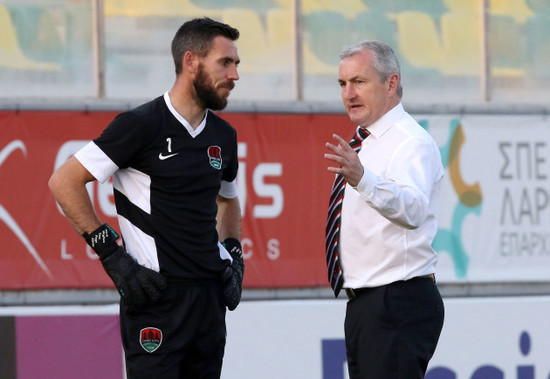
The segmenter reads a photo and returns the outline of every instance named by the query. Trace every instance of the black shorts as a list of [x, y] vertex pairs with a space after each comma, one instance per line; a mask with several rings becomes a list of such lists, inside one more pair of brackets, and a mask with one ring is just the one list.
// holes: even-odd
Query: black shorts
[[127, 374], [128, 379], [145, 378], [177, 379], [182, 378], [220, 378], [226, 338], [225, 314], [226, 309], [223, 303], [221, 283], [213, 282], [206, 282], [201, 284], [169, 283], [160, 302], [136, 310], [128, 309], [122, 300], [120, 308], [121, 337], [125, 353]]

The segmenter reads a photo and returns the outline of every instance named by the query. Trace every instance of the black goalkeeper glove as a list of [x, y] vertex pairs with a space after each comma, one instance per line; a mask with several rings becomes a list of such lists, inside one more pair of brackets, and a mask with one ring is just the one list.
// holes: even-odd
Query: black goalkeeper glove
[[223, 286], [223, 293], [224, 303], [230, 311], [236, 309], [241, 300], [243, 279], [245, 267], [243, 257], [241, 244], [237, 239], [229, 238], [222, 243], [233, 259], [232, 263], [228, 266], [222, 274]]
[[115, 242], [119, 236], [109, 225], [105, 224], [89, 234], [84, 232], [83, 236], [88, 244], [96, 253], [99, 257], [106, 272], [109, 276], [127, 305], [132, 308], [141, 306], [158, 301], [161, 298], [162, 290], [166, 288], [166, 278], [155, 271], [138, 264], [124, 249]]

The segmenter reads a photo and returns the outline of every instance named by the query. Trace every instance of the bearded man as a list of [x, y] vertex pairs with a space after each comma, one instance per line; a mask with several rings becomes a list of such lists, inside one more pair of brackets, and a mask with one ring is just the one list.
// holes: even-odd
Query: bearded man
[[[240, 239], [241, 219], [236, 183], [238, 165], [236, 130], [210, 110], [224, 110], [229, 95], [239, 77], [237, 69], [240, 60], [235, 42], [239, 36], [239, 30], [205, 17], [185, 22], [178, 30], [172, 42], [172, 53], [175, 65], [176, 79], [173, 87], [162, 96], [117, 116], [98, 137], [80, 150], [53, 174], [49, 183], [50, 189], [74, 228], [97, 253], [105, 270], [121, 295], [120, 308], [121, 335], [125, 354], [128, 378], [220, 378], [226, 340], [225, 309], [234, 310], [240, 301], [244, 268]], [[115, 204], [123, 243], [119, 246], [117, 231], [98, 219], [84, 185], [94, 180], [103, 182], [113, 176]]]

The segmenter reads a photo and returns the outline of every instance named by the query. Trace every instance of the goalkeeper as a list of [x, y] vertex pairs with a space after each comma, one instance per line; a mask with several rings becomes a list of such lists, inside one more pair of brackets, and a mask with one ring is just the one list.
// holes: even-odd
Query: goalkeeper
[[[239, 58], [235, 42], [239, 36], [238, 30], [208, 18], [187, 21], [178, 30], [172, 42], [172, 53], [175, 65], [176, 79], [172, 89], [152, 101], [117, 116], [99, 136], [80, 150], [52, 175], [49, 186], [68, 219], [99, 257], [102, 265], [121, 295], [120, 310], [121, 334], [128, 378], [220, 378], [226, 339], [225, 309], [234, 310], [240, 302], [244, 269], [240, 240], [241, 216], [235, 181], [238, 167], [236, 130], [210, 110], [224, 110], [230, 92], [239, 78], [237, 71]], [[98, 220], [85, 187], [86, 183], [95, 180], [103, 182], [113, 175], [114, 197], [122, 239], [114, 228]]]

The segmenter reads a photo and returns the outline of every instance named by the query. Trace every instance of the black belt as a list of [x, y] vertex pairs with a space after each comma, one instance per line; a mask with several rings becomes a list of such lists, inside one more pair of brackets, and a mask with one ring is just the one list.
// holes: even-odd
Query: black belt
[[[356, 298], [362, 294], [371, 290], [377, 287], [366, 287], [362, 288], [345, 288], [346, 296], [347, 294], [348, 299], [351, 300]], [[434, 281], [435, 283], [435, 275], [433, 274], [429, 274], [425, 275], [419, 276], [409, 279], [409, 280], [422, 279], [430, 279]]]
[[347, 296], [349, 300], [355, 299], [356, 298], [363, 293], [364, 293], [372, 289], [373, 288], [364, 287], [366, 288], [355, 288], [357, 289], [349, 288], [345, 288], [345, 291]]

